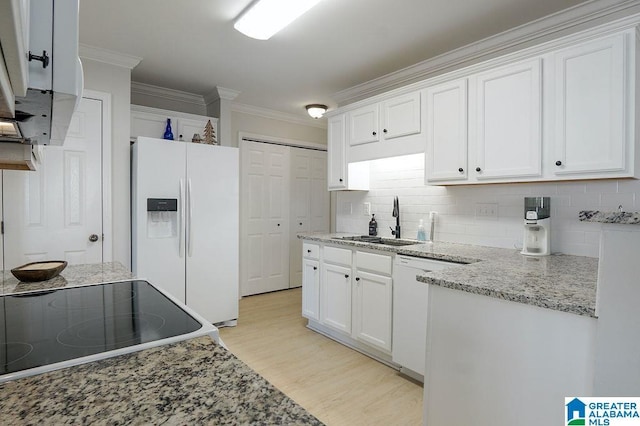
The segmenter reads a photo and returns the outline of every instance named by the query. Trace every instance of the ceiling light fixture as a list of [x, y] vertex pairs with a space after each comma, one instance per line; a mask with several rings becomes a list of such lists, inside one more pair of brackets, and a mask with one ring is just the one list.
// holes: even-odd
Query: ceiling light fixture
[[312, 104], [306, 106], [306, 109], [308, 113], [311, 117], [316, 119], [320, 118], [326, 113], [327, 109], [328, 109], [326, 105], [318, 104]]
[[258, 0], [241, 15], [234, 25], [234, 28], [249, 37], [261, 40], [266, 40], [282, 29], [311, 8], [321, 0]]

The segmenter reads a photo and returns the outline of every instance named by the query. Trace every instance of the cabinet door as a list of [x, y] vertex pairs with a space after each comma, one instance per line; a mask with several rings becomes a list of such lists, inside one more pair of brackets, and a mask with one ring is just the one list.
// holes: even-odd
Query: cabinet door
[[541, 59], [537, 59], [479, 74], [475, 78], [475, 125], [476, 163], [469, 165], [474, 168], [473, 173], [477, 179], [533, 177], [541, 175]]
[[427, 183], [431, 181], [467, 179], [467, 80], [463, 79], [431, 87], [426, 90], [427, 106], [427, 154], [425, 158], [426, 177]]
[[348, 113], [349, 119], [349, 145], [355, 145], [380, 141], [378, 132], [379, 128], [379, 108], [377, 103], [375, 104], [366, 106], [350, 112]]
[[346, 151], [346, 114], [341, 114], [328, 119], [328, 172], [327, 177], [329, 190], [344, 189], [347, 187], [347, 174]]
[[624, 51], [624, 33], [560, 51], [554, 55], [555, 69], [555, 147], [552, 167], [557, 175], [577, 173], [622, 171], [625, 167], [625, 148], [628, 137], [625, 132], [625, 115], [626, 95], [631, 91], [624, 80], [629, 66], [625, 64]]
[[302, 315], [308, 319], [319, 320], [320, 318], [319, 313], [320, 279], [319, 262], [315, 260], [303, 259], [302, 288]]
[[349, 334], [351, 333], [351, 294], [352, 290], [351, 285], [351, 268], [329, 264], [323, 264], [321, 272], [321, 290], [320, 319], [321, 323], [336, 330]]
[[353, 337], [386, 352], [391, 352], [392, 308], [392, 279], [386, 276], [358, 271], [356, 270], [354, 303], [353, 308]]
[[421, 105], [421, 99], [420, 92], [415, 92], [409, 94], [396, 97], [383, 102], [382, 105], [382, 131], [384, 139], [390, 139], [420, 133], [421, 129], [420, 121]]

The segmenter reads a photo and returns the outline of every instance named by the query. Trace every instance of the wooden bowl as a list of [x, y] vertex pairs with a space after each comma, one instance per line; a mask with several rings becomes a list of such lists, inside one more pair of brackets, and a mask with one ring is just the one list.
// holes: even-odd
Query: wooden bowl
[[33, 262], [22, 265], [11, 270], [11, 273], [19, 280], [25, 282], [45, 281], [53, 278], [57, 276], [67, 267], [67, 261], [44, 261], [42, 262]]

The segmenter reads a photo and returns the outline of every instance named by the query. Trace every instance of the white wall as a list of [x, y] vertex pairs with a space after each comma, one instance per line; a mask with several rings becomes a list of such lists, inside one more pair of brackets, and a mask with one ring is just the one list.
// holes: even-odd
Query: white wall
[[113, 231], [113, 260], [121, 262], [125, 266], [130, 267], [130, 146], [129, 141], [130, 119], [130, 69], [112, 65], [83, 58], [84, 80], [84, 88], [110, 93], [112, 97], [112, 205]]
[[244, 132], [287, 139], [310, 142], [327, 145], [327, 133], [326, 128], [318, 128], [290, 122], [263, 117], [256, 115], [233, 111], [231, 123], [232, 131], [232, 146], [238, 146], [238, 142], [239, 132]]
[[[363, 214], [363, 202], [370, 202], [379, 225], [379, 235], [391, 237], [389, 226], [395, 226], [395, 218], [391, 217], [394, 194], [399, 197], [401, 217], [402, 237], [416, 239], [419, 218], [424, 218], [426, 226], [430, 210], [438, 212], [435, 236], [436, 241], [454, 242], [506, 248], [522, 247], [523, 231], [523, 199], [527, 196], [551, 196], [552, 216], [552, 252], [598, 257], [600, 229], [599, 224], [578, 222], [578, 211], [587, 209], [616, 210], [621, 203], [626, 211], [640, 209], [640, 180], [599, 180], [572, 182], [470, 185], [452, 187], [428, 186], [423, 185], [423, 154], [370, 161], [371, 173], [370, 191], [339, 192], [337, 196], [336, 231], [367, 234], [370, 217]], [[475, 217], [476, 203], [498, 203], [498, 219], [492, 219]], [[350, 204], [352, 208], [352, 214], [346, 213]]]
[[131, 104], [163, 109], [172, 111], [176, 111], [206, 116], [207, 114], [206, 106], [203, 102], [199, 103], [184, 102], [177, 100], [164, 97], [151, 95], [137, 92], [132, 90], [131, 95]]

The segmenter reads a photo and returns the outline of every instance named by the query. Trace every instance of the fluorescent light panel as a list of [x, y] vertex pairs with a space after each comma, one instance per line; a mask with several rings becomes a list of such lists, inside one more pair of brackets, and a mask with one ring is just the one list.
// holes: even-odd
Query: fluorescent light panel
[[266, 40], [282, 29], [322, 0], [259, 0], [240, 17], [234, 25], [234, 28], [249, 37], [261, 40]]

